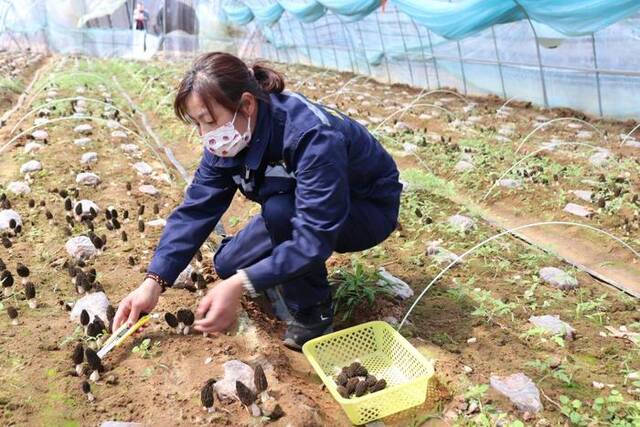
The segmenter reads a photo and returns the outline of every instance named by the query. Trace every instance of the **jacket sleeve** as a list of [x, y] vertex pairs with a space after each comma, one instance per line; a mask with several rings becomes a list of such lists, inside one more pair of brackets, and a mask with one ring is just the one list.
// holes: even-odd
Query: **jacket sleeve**
[[325, 127], [318, 127], [309, 131], [302, 136], [293, 156], [293, 163], [296, 176], [295, 214], [292, 220], [292, 238], [275, 247], [270, 256], [243, 270], [250, 284], [257, 292], [288, 281], [305, 274], [311, 268], [325, 262], [334, 250], [339, 230], [346, 220], [350, 207], [350, 195], [347, 172], [347, 151], [342, 134]]
[[148, 272], [155, 273], [168, 283], [173, 284], [178, 276], [186, 267], [213, 229], [229, 206], [237, 188], [230, 175], [225, 173], [222, 168], [218, 168], [213, 165], [213, 156], [205, 150], [203, 157], [191, 183], [187, 189], [184, 200], [169, 216], [164, 230], [151, 262], [148, 268]]

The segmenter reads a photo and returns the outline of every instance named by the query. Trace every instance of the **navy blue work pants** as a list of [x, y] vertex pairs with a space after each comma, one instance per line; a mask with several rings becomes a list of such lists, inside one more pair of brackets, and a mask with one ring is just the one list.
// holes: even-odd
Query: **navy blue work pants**
[[[292, 227], [291, 220], [295, 212], [294, 194], [279, 194], [271, 197], [263, 204], [261, 214], [254, 216], [244, 228], [235, 235], [224, 238], [214, 257], [214, 266], [219, 277], [225, 279], [235, 274], [238, 269], [246, 268], [269, 256], [274, 247], [292, 238]], [[370, 201], [353, 199], [348, 217], [340, 231], [334, 250], [339, 253], [356, 252], [371, 248], [386, 239], [396, 227], [398, 214], [398, 205], [380, 205]], [[280, 290], [288, 308], [293, 311], [302, 310], [313, 305], [325, 302], [330, 298], [330, 292], [325, 264], [321, 263], [311, 269], [308, 273], [293, 280], [281, 284]]]

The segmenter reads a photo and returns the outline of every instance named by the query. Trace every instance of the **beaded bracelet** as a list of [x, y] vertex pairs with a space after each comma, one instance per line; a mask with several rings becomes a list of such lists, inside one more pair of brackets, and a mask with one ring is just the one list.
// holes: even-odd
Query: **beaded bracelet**
[[166, 290], [166, 288], [171, 287], [168, 283], [168, 282], [161, 278], [158, 274], [151, 272], [147, 272], [145, 275], [145, 279], [150, 278], [156, 281], [161, 288], [161, 293], [164, 293]]

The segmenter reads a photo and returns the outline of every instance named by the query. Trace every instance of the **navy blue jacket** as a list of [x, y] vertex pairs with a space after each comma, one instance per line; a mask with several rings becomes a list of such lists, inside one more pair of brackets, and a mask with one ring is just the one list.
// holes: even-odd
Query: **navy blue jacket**
[[186, 192], [184, 202], [171, 213], [148, 270], [158, 275], [169, 283], [173, 283], [206, 239], [229, 206], [237, 188], [250, 199], [262, 203], [273, 194], [294, 193], [296, 214], [292, 220], [292, 239], [275, 247], [271, 255], [244, 270], [257, 292], [300, 276], [312, 266], [325, 261], [333, 252], [339, 231], [349, 212], [351, 199], [366, 199], [383, 206], [397, 204], [401, 187], [398, 170], [392, 158], [364, 126], [336, 111], [310, 101], [296, 93], [287, 92], [279, 94], [271, 94], [269, 103], [259, 101], [257, 123], [249, 146], [233, 158], [218, 157], [205, 150], [199, 166]]

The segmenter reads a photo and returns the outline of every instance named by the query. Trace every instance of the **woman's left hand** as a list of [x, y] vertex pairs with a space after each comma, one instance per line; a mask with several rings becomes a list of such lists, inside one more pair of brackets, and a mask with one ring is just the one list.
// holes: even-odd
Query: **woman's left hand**
[[203, 332], [221, 332], [227, 329], [235, 322], [240, 304], [241, 297], [244, 292], [242, 281], [237, 274], [227, 279], [220, 282], [213, 287], [200, 302], [195, 314], [196, 320], [193, 327], [198, 331]]

